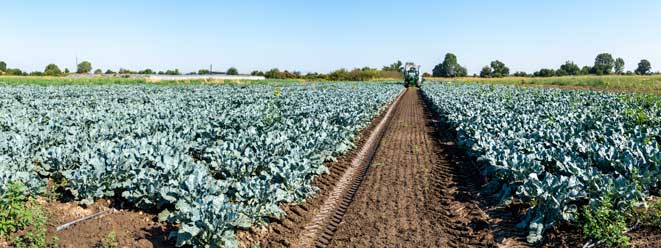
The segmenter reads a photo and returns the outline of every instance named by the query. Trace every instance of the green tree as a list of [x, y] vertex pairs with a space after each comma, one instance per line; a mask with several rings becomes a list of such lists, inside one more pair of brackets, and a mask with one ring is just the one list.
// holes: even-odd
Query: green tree
[[281, 77], [281, 73], [278, 68], [273, 68], [265, 73], [265, 77], [269, 79], [284, 79]]
[[8, 69], [7, 69], [6, 73], [8, 74], [6, 75], [10, 75], [19, 76], [25, 74], [19, 69], [15, 68], [10, 68]]
[[104, 74], [115, 74], [115, 72], [109, 69], [107, 70], [106, 70]]
[[[572, 61], [566, 61], [565, 64], [561, 65], [559, 71], [563, 71], [562, 74], [569, 75], [579, 75], [581, 70], [578, 65], [577, 65]], [[557, 75], [560, 76], [562, 75]]]
[[252, 71], [251, 74], [253, 76], [264, 76], [264, 72], [256, 70], [254, 71]]
[[615, 61], [610, 53], [600, 53], [595, 59], [593, 70], [594, 74], [601, 75], [607, 75], [611, 73], [615, 65]]
[[77, 65], [77, 73], [89, 73], [91, 70], [92, 72], [92, 64], [88, 61], [83, 61]]
[[[305, 79], [312, 80], [324, 79], [324, 75], [314, 72], [315, 73], [309, 72], [311, 73], [307, 73], [304, 77]], [[261, 76], [263, 76], [262, 74]]]
[[118, 73], [121, 74], [135, 74], [135, 72], [128, 69], [122, 68], [121, 67]]
[[64, 73], [65, 74], [69, 74], [70, 72], [71, 71], [67, 68], [65, 68]]
[[614, 63], [615, 73], [620, 74], [624, 74], [624, 67], [625, 63], [623, 59], [621, 58], [617, 58]]
[[233, 67], [231, 67], [227, 70], [226, 74], [229, 75], [239, 75], [239, 73], [237, 69]]
[[100, 69], [96, 69], [94, 72], [94, 74], [99, 75], [99, 74], [103, 74], [103, 71]]
[[513, 76], [518, 77], [528, 77], [528, 74], [526, 72], [520, 71], [518, 71], [514, 73]]
[[465, 67], [461, 66], [459, 66], [459, 68], [457, 70], [457, 77], [465, 77], [469, 74], [467, 74], [467, 69]]
[[457, 63], [457, 59], [455, 55], [451, 53], [447, 53], [442, 63], [435, 66], [432, 71], [432, 75], [435, 77], [464, 77], [467, 73], [466, 69]]
[[591, 73], [592, 69], [591, 67], [587, 66], [583, 66], [580, 71], [579, 74], [580, 75], [587, 75]]
[[48, 64], [50, 65], [47, 65], [44, 71], [44, 75], [49, 76], [58, 76], [62, 75], [62, 72], [57, 65], [53, 64]]
[[648, 60], [644, 59], [642, 59], [638, 64], [638, 66], [636, 70], [635, 71], [636, 74], [641, 75], [646, 75], [650, 74], [651, 70], [651, 64]]
[[534, 74], [535, 77], [552, 77], [556, 75], [556, 72], [552, 69], [543, 68], [536, 72]]
[[492, 68], [488, 66], [484, 66], [480, 72], [480, 77], [484, 78], [491, 77], [492, 77]]
[[144, 74], [148, 75], [155, 74], [155, 73], [152, 69], [146, 68], [148, 69], [145, 69], [141, 71], [138, 72], [138, 74]]
[[502, 62], [498, 60], [494, 60], [496, 61], [492, 61], [490, 65], [492, 69], [492, 76], [495, 77], [504, 77], [509, 75], [509, 68]]
[[7, 71], [7, 65], [4, 61], [0, 61], [0, 71], [5, 72]]
[[555, 76], [565, 76], [569, 75], [568, 72], [563, 69], [559, 69], [555, 71]]
[[196, 72], [200, 75], [206, 75], [210, 74], [210, 70], [206, 69], [201, 69]]
[[180, 71], [177, 69], [173, 69], [175, 70], [168, 70], [164, 73], [167, 75], [181, 75]]
[[396, 61], [396, 62], [387, 66], [385, 66], [381, 69], [384, 71], [398, 71], [398, 72], [403, 70], [403, 63], [399, 60]]

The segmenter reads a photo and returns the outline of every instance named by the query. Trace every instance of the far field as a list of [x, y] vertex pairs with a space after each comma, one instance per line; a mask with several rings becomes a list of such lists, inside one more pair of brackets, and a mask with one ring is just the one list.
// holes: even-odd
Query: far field
[[450, 79], [446, 78], [425, 78], [429, 81], [446, 81], [473, 82], [492, 84], [500, 84], [539, 87], [579, 88], [580, 89], [603, 90], [619, 92], [651, 93], [656, 94], [661, 94], [661, 75], [641, 76], [615, 75], [600, 76], [590, 75], [584, 76], [543, 77], [514, 77], [492, 78], [468, 77], [454, 78]]

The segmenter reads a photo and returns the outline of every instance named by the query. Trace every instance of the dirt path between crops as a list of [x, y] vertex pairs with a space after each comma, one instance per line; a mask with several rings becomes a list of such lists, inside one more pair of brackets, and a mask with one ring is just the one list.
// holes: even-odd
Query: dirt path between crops
[[450, 154], [457, 151], [446, 151], [436, 138], [435, 123], [429, 117], [418, 91], [412, 88], [404, 96], [383, 138], [367, 175], [331, 241], [330, 247], [483, 247], [493, 244], [493, 239], [488, 230], [488, 215], [481, 210], [474, 198], [478, 184], [474, 184], [472, 179], [465, 176], [458, 169], [457, 163], [451, 159]]
[[[365, 146], [369, 137], [373, 134], [376, 127], [385, 117], [386, 110], [372, 121], [372, 123], [366, 129], [362, 130], [358, 139], [355, 144], [355, 148], [343, 155], [338, 157], [336, 161], [330, 161], [325, 164], [329, 168], [329, 173], [315, 177], [313, 184], [320, 189], [319, 193], [300, 204], [285, 204], [281, 205], [282, 209], [286, 212], [286, 216], [282, 219], [272, 219], [268, 226], [256, 226], [248, 230], [239, 231], [237, 237], [240, 242], [239, 248], [257, 247], [296, 247], [300, 234], [320, 210], [320, 208], [328, 197], [338, 181], [351, 165], [353, 160], [359, 153], [361, 148]], [[388, 108], [392, 107], [392, 102]]]

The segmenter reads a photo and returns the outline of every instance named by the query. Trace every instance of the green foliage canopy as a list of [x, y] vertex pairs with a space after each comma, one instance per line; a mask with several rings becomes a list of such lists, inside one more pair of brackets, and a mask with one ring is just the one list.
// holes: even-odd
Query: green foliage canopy
[[77, 73], [88, 73], [92, 71], [92, 64], [88, 61], [83, 61], [77, 65]]

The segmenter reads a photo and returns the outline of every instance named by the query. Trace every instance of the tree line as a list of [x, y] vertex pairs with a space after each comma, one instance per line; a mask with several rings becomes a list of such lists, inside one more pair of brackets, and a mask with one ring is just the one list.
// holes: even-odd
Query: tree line
[[[123, 75], [130, 74], [159, 75], [184, 75], [177, 69], [171, 69], [163, 71], [155, 71], [151, 69], [147, 69], [135, 71], [130, 69], [120, 68], [117, 72], [107, 68], [105, 72], [101, 69], [97, 69], [93, 71], [92, 63], [88, 61], [83, 61], [77, 65], [75, 73], [78, 74], [88, 74], [92, 73], [96, 75], [115, 75], [119, 74]], [[0, 75], [27, 76], [63, 76], [71, 73], [67, 67], [63, 71], [55, 64], [48, 64], [43, 71], [34, 71], [29, 73], [18, 68], [8, 68], [6, 62], [0, 60]], [[238, 69], [231, 67], [225, 72], [213, 72], [207, 69], [201, 69], [196, 72], [191, 72], [185, 74], [187, 75], [205, 75], [216, 74], [239, 75]]]
[[[402, 61], [396, 61], [395, 63], [385, 66], [381, 69], [367, 67], [352, 69], [354, 70], [338, 69], [326, 74], [313, 72], [304, 74], [298, 71], [290, 71], [286, 70], [282, 71], [276, 68], [266, 71], [252, 71], [249, 75], [260, 76], [270, 79], [294, 79], [317, 80], [348, 81], [364, 81], [382, 78], [400, 78], [403, 65]], [[146, 69], [137, 71], [121, 68], [117, 72], [110, 69], [104, 71], [101, 69], [94, 69], [91, 62], [87, 61], [83, 61], [77, 65], [75, 73], [79, 74], [112, 75], [142, 74], [149, 75], [182, 75], [179, 69], [175, 69], [163, 71], [155, 71], [151, 69]], [[63, 76], [71, 73], [67, 67], [63, 71], [55, 64], [48, 64], [43, 71], [34, 71], [29, 73], [16, 68], [7, 68], [7, 64], [3, 61], [0, 61], [0, 75], [29, 76]], [[238, 68], [232, 67], [225, 72], [215, 72], [208, 69], [201, 69], [195, 72], [186, 73], [186, 75], [209, 75], [216, 74], [239, 75]]]
[[[503, 77], [507, 76], [530, 77], [542, 77], [588, 75], [647, 75], [652, 74], [651, 62], [643, 58], [634, 71], [624, 71], [625, 61], [621, 58], [615, 58], [609, 53], [598, 54], [593, 65], [580, 67], [572, 61], [567, 61], [557, 69], [543, 68], [530, 74], [520, 71], [510, 74], [510, 70], [503, 61], [493, 60], [489, 65], [484, 66], [479, 73], [479, 77]], [[267, 71], [252, 71], [249, 75], [260, 76], [270, 79], [293, 79], [316, 80], [347, 81], [364, 81], [382, 78], [386, 79], [401, 78], [404, 63], [399, 60], [391, 64], [382, 67], [381, 69], [366, 67], [349, 70], [342, 68], [325, 74], [313, 72], [303, 74], [298, 71], [279, 70], [277, 67]], [[109, 69], [105, 71], [98, 69], [93, 71], [92, 62], [84, 61], [77, 65], [76, 74], [89, 74], [124, 75], [128, 74], [167, 75], [183, 75], [178, 69], [159, 71], [147, 69], [137, 71], [121, 68], [116, 72]], [[424, 77], [468, 77], [467, 69], [459, 64], [456, 55], [447, 52], [443, 61], [434, 67], [431, 75], [427, 73], [423, 74]], [[63, 72], [56, 64], [48, 64], [43, 71], [25, 72], [17, 68], [8, 68], [4, 61], [0, 61], [0, 75], [33, 76], [61, 76], [72, 73], [66, 67]], [[214, 72], [207, 69], [201, 69], [196, 72], [190, 72], [185, 75], [207, 75], [216, 74], [239, 75], [238, 69], [231, 67], [225, 72]]]
[[265, 72], [259, 71], [255, 71], [251, 72], [251, 75], [259, 76], [263, 76], [268, 79], [293, 79], [316, 80], [345, 81], [367, 81], [377, 79], [388, 79], [401, 78], [402, 76], [401, 72], [403, 69], [403, 63], [400, 61], [396, 61], [395, 63], [385, 66], [381, 69], [366, 67], [349, 70], [343, 68], [335, 70], [327, 74], [322, 73], [312, 72], [304, 74], [298, 71], [290, 71], [286, 70], [282, 71], [277, 68], [274, 68]]
[[[403, 64], [400, 60], [382, 67], [381, 69], [366, 67], [349, 70], [345, 69], [338, 69], [326, 74], [313, 72], [304, 74], [298, 71], [290, 71], [286, 70], [282, 71], [276, 68], [266, 71], [252, 71], [249, 75], [258, 76], [263, 76], [269, 79], [293, 79], [316, 80], [347, 81], [365, 81], [383, 78], [392, 79], [402, 77]], [[75, 73], [79, 74], [112, 75], [142, 74], [149, 75], [182, 75], [179, 69], [175, 69], [163, 71], [155, 71], [151, 69], [146, 69], [137, 71], [121, 68], [117, 72], [110, 69], [104, 71], [101, 69], [94, 69], [91, 62], [87, 61], [83, 61], [77, 65]], [[63, 71], [55, 64], [48, 64], [43, 71], [34, 71], [29, 73], [16, 68], [7, 68], [7, 64], [3, 61], [0, 61], [0, 75], [29, 76], [63, 76], [71, 73], [67, 67]], [[225, 72], [215, 72], [208, 69], [201, 69], [195, 72], [186, 73], [186, 75], [209, 75], [216, 74], [239, 75], [238, 68], [232, 67]]]
[[[643, 58], [639, 63], [635, 71], [624, 71], [625, 61], [621, 58], [614, 59], [612, 55], [608, 53], [601, 53], [596, 56], [595, 61], [593, 65], [580, 67], [572, 61], [567, 61], [557, 69], [543, 68], [531, 74], [520, 71], [511, 74], [512, 76], [527, 77], [545, 77], [562, 76], [585, 75], [648, 75], [652, 74], [651, 62]], [[435, 66], [432, 72], [432, 77], [464, 77], [468, 76], [466, 69], [458, 63], [456, 55], [451, 53], [447, 53], [442, 63]], [[498, 60], [494, 60], [490, 64], [483, 67], [478, 75], [481, 77], [501, 77], [510, 76], [510, 69], [502, 62]], [[477, 77], [477, 74], [472, 75]]]

